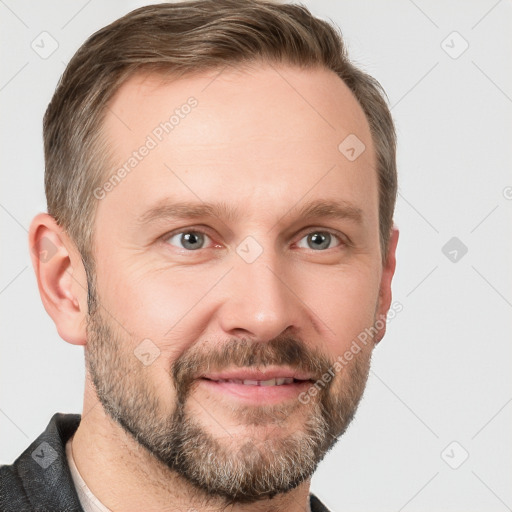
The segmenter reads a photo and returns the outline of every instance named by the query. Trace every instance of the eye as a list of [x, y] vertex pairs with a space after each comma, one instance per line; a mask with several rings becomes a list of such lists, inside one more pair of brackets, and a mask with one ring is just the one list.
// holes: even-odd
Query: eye
[[343, 242], [339, 236], [334, 234], [329, 231], [321, 230], [316, 230], [311, 232], [301, 239], [302, 240], [307, 239], [308, 248], [316, 251], [319, 250], [333, 248], [329, 246], [334, 239], [338, 239], [338, 246], [343, 245]]
[[209, 239], [209, 236], [207, 234], [200, 231], [192, 230], [184, 231], [172, 234], [165, 237], [165, 241], [171, 244], [176, 246], [172, 241], [174, 241], [182, 245], [177, 247], [181, 249], [185, 249], [188, 251], [196, 251], [194, 250], [202, 249], [205, 241], [205, 239]]
[[[207, 239], [211, 241], [210, 237], [203, 231], [190, 229], [185, 231], [181, 231], [169, 234], [164, 237], [164, 242], [186, 251], [193, 252], [204, 248]], [[307, 246], [306, 249], [310, 249], [316, 251], [333, 248], [333, 243], [336, 239], [338, 243], [335, 247], [346, 245], [341, 236], [326, 230], [315, 230], [310, 232], [300, 240], [306, 239]], [[299, 241], [299, 248], [301, 246]]]

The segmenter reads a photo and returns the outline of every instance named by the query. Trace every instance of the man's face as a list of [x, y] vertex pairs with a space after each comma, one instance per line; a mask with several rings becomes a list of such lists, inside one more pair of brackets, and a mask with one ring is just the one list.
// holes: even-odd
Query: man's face
[[[311, 476], [321, 458], [348, 426], [364, 389], [374, 342], [362, 343], [353, 358], [335, 366], [356, 339], [385, 312], [379, 298], [382, 271], [378, 215], [378, 192], [374, 150], [365, 116], [346, 86], [335, 74], [325, 70], [301, 70], [291, 67], [254, 66], [252, 70], [214, 72], [164, 83], [157, 76], [135, 76], [121, 87], [109, 109], [104, 128], [117, 160], [106, 180], [138, 152], [118, 181], [99, 202], [95, 224], [95, 263], [99, 310], [88, 319], [87, 369], [106, 412], [163, 463], [202, 490], [229, 500], [251, 502], [289, 490]], [[367, 147], [356, 159], [348, 158], [337, 146], [352, 133]], [[222, 210], [193, 216], [173, 207], [182, 202], [204, 207], [206, 203], [222, 206]], [[304, 209], [314, 202], [335, 203], [342, 215], [324, 215], [333, 209], [316, 209], [313, 216], [304, 216]], [[164, 124], [175, 113], [172, 129]], [[181, 108], [193, 96], [192, 108]]]

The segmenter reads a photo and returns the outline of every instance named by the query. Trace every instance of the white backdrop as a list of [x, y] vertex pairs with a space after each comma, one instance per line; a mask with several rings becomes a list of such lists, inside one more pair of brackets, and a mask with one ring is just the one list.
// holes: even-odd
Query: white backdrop
[[[511, 49], [512, 3], [506, 0], [412, 1], [305, 1], [314, 14], [340, 25], [353, 60], [381, 82], [389, 97], [398, 131], [399, 195], [395, 219], [401, 231], [393, 297], [403, 305], [374, 354], [373, 370], [357, 416], [346, 434], [323, 461], [313, 479], [312, 489], [334, 511], [504, 511], [512, 508], [512, 344], [510, 340], [512, 312], [512, 238], [509, 226], [512, 215], [512, 84]], [[1, 356], [0, 371], [0, 463], [10, 463], [43, 431], [54, 412], [81, 412], [84, 375], [83, 348], [62, 341], [42, 305], [28, 255], [27, 230], [33, 216], [46, 208], [43, 184], [42, 117], [66, 63], [90, 34], [127, 12], [149, 1], [103, 2], [96, 0], [55, 1], [1, 0], [0, 9], [1, 180], [0, 195], [1, 244], [0, 287]]]

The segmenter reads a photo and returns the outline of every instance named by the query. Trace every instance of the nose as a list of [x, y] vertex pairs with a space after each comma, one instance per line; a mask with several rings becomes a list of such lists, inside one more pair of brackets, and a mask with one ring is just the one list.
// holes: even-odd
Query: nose
[[226, 335], [234, 337], [243, 337], [266, 341], [273, 339], [288, 329], [296, 330], [306, 317], [306, 307], [294, 289], [299, 286], [295, 283], [290, 267], [287, 272], [283, 267], [285, 262], [279, 262], [277, 257], [266, 251], [250, 264], [241, 258], [235, 258], [234, 267], [225, 281], [223, 293], [224, 301], [218, 311], [220, 327]]

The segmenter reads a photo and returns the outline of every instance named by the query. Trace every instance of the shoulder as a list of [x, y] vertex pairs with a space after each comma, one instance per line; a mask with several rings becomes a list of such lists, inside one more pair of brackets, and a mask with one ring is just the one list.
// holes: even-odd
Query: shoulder
[[76, 429], [80, 421], [80, 415], [56, 413], [51, 419], [44, 432], [27, 447], [11, 465], [0, 465], [0, 512], [54, 512], [58, 510], [64, 512], [83, 512], [74, 488], [65, 453], [65, 443]]
[[14, 465], [2, 465], [0, 468], [0, 510], [3, 512], [18, 511], [22, 512], [32, 510], [27, 494], [23, 486], [23, 482]]

